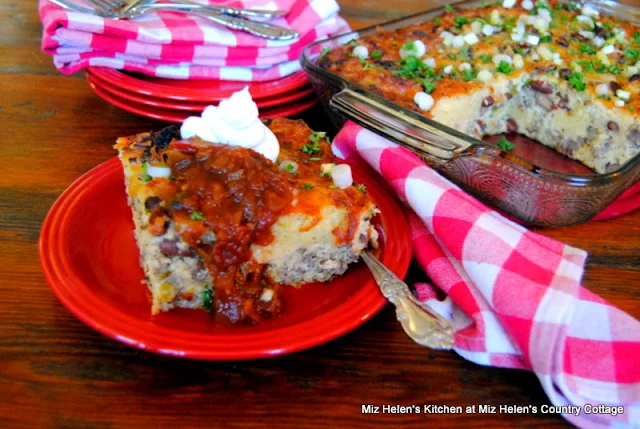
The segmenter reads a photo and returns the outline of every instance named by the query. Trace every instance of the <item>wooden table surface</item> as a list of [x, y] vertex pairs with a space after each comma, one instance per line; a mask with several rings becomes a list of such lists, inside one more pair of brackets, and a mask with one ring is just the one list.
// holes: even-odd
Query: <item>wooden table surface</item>
[[[19, 0], [0, 4], [0, 125], [3, 160], [0, 166], [0, 360], [0, 428], [222, 427], [227, 428], [299, 427], [421, 427], [568, 427], [558, 415], [505, 414], [497, 415], [362, 415], [361, 404], [518, 405], [541, 405], [549, 403], [535, 376], [523, 371], [480, 367], [451, 352], [434, 352], [412, 343], [404, 334], [389, 306], [360, 328], [329, 343], [287, 356], [246, 362], [201, 362], [165, 357], [133, 349], [97, 333], [76, 319], [53, 295], [43, 277], [38, 260], [38, 238], [41, 224], [54, 200], [76, 178], [115, 154], [111, 147], [115, 137], [160, 128], [164, 123], [129, 114], [103, 101], [90, 90], [82, 74], [66, 77], [55, 70], [51, 59], [39, 51], [41, 29], [34, 0]], [[640, 319], [640, 251], [640, 211], [617, 219], [564, 229], [543, 230], [539, 232], [590, 252], [584, 285]], [[342, 0], [343, 14], [355, 29], [429, 8], [436, 2], [413, 0]], [[320, 110], [314, 110], [303, 115], [318, 129], [329, 127]], [[409, 275], [410, 282], [423, 278], [414, 266]]]

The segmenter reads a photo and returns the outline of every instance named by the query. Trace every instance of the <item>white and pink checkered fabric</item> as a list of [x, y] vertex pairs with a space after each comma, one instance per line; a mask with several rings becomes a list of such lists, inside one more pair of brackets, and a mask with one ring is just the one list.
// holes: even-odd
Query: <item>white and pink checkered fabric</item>
[[586, 413], [584, 407], [578, 416], [563, 415], [578, 427], [591, 428], [640, 427], [640, 322], [580, 286], [587, 252], [534, 233], [506, 219], [465, 193], [426, 165], [413, 154], [381, 137], [352, 123], [347, 123], [334, 141], [334, 153], [353, 162], [365, 161], [386, 180], [409, 207], [415, 257], [436, 286], [447, 294], [445, 301], [439, 301], [432, 286], [425, 284], [415, 285], [418, 297], [451, 320], [455, 331], [455, 352], [477, 364], [530, 370], [536, 373], [552, 404], [557, 406], [574, 405], [622, 405], [625, 413], [616, 416]]
[[304, 47], [313, 41], [348, 31], [349, 27], [338, 14], [339, 7], [335, 0], [263, 0], [223, 1], [209, 0], [209, 4], [222, 4], [234, 7], [290, 10], [287, 16], [268, 21], [298, 31], [301, 37], [294, 41], [271, 41], [240, 31], [232, 30], [201, 17], [170, 12], [162, 12], [146, 15], [135, 20], [116, 20], [65, 10], [47, 0], [39, 0], [39, 12], [43, 27], [42, 50], [53, 56], [55, 66], [65, 74], [74, 73], [88, 66], [103, 66], [145, 73], [152, 76], [181, 79], [212, 79], [250, 81], [263, 81], [281, 78], [300, 70], [299, 57]]

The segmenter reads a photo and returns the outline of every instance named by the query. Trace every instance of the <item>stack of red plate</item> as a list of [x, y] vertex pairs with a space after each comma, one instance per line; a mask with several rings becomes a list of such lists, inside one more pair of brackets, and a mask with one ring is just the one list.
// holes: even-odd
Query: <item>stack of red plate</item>
[[260, 111], [260, 117], [265, 118], [281, 117], [295, 115], [317, 104], [317, 98], [303, 71], [278, 80], [263, 82], [243, 82], [212, 80], [183, 80], [165, 79], [100, 67], [87, 67], [86, 72], [90, 87], [102, 98], [120, 108], [139, 115], [171, 122], [182, 122], [185, 118], [199, 114], [208, 105], [216, 105], [219, 101], [228, 97], [247, 86]]

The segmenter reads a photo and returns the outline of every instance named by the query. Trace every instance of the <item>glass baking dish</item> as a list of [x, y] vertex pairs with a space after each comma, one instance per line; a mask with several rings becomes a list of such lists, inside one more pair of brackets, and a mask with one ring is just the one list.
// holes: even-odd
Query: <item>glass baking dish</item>
[[[378, 29], [393, 30], [429, 20], [443, 13], [445, 8], [437, 8], [398, 20], [333, 37], [307, 46], [301, 58], [303, 68], [335, 126], [340, 127], [348, 119], [413, 151], [431, 166], [464, 189], [493, 206], [527, 223], [553, 227], [569, 226], [586, 222], [604, 208], [640, 177], [640, 153], [615, 170], [607, 173], [568, 174], [542, 167], [522, 157], [500, 150], [497, 146], [466, 135], [389, 101], [360, 86], [318, 66], [317, 61], [325, 49], [340, 46], [354, 39], [374, 33]], [[640, 22], [640, 9], [610, 1], [603, 1], [594, 6], [604, 14], [615, 15], [623, 19]], [[480, 1], [465, 1], [452, 5], [456, 7], [472, 7], [481, 5]]]

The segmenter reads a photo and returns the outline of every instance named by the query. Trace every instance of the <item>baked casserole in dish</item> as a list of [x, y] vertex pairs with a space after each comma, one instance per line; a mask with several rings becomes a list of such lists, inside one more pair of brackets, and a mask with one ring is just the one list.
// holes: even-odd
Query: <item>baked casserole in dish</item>
[[[588, 4], [550, 0], [506, 0], [498, 2], [465, 2], [312, 44], [305, 50], [302, 61], [314, 87], [339, 126], [346, 116], [420, 154], [428, 163], [465, 188], [503, 210], [527, 222], [558, 227], [587, 221], [640, 177], [640, 28], [636, 9], [611, 2]], [[585, 165], [580, 175], [547, 168], [502, 137], [497, 145], [481, 141], [483, 137], [516, 132]]]

